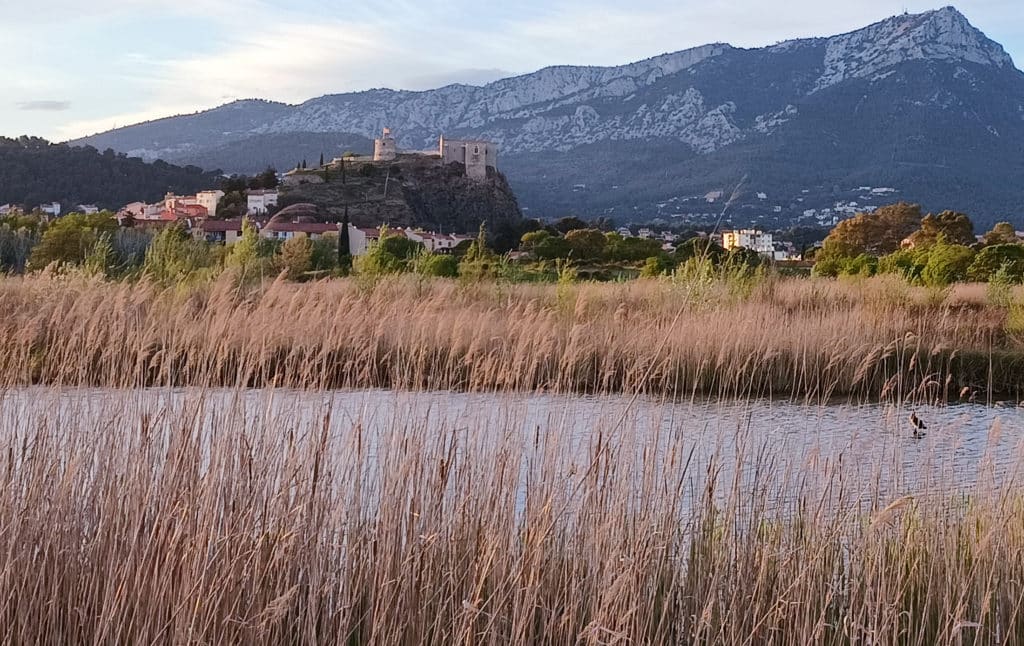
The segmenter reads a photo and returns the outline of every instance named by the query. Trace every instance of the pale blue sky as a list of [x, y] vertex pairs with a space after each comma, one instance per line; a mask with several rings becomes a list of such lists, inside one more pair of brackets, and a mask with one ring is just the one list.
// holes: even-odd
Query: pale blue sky
[[[33, 134], [61, 140], [163, 116], [211, 108], [237, 98], [257, 97], [295, 103], [323, 94], [383, 87], [426, 89], [452, 82], [480, 83], [557, 64], [616, 65], [713, 41], [753, 48], [792, 38], [842, 33], [904, 11], [919, 12], [942, 6], [915, 1], [861, 0], [850, 2], [735, 0], [615, 0], [521, 0], [515, 3], [459, 0], [315, 1], [299, 3], [264, 0], [48, 0], [44, 1], [0, 0], [0, 43], [3, 52], [5, 89], [0, 95], [0, 135]], [[979, 28], [1006, 47], [1019, 67], [1024, 59], [1024, 15], [1019, 0], [965, 0], [956, 6]]]

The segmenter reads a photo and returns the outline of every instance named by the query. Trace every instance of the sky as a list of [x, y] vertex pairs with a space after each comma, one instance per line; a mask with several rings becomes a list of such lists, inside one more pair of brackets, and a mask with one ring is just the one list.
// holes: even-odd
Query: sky
[[[196, 112], [242, 98], [260, 98], [295, 103], [326, 94], [385, 87], [420, 91], [452, 83], [479, 84], [552, 65], [618, 65], [715, 41], [742, 47], [766, 46], [786, 39], [840, 34], [905, 11], [916, 13], [941, 7], [918, 1], [858, 0], [851, 2], [747, 0], [522, 0], [501, 2], [458, 0], [421, 0], [288, 2], [265, 0], [48, 0], [44, 1], [0, 0], [0, 49], [3, 59], [4, 91], [0, 92], [0, 136], [28, 134], [61, 141], [164, 116]], [[963, 0], [956, 6], [973, 24], [1006, 48], [1019, 68], [1024, 64], [1024, 15], [1019, 0]]]

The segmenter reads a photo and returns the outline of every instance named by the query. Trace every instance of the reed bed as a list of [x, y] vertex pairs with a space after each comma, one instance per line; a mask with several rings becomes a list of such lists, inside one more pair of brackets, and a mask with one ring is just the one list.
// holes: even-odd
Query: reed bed
[[684, 428], [641, 433], [627, 415], [613, 416], [575, 444], [557, 423], [526, 430], [513, 408], [482, 426], [433, 428], [399, 406], [380, 432], [371, 433], [363, 413], [285, 394], [60, 391], [52, 388], [10, 392], [0, 402], [0, 642], [23, 644], [996, 644], [1024, 641], [1024, 501], [1010, 473], [998, 479], [982, 476], [970, 494], [938, 490], [927, 496], [897, 496], [878, 487], [863, 496], [836, 459], [794, 464], [753, 437], [731, 458], [694, 459], [693, 435]]
[[770, 278], [744, 283], [722, 280], [637, 281], [620, 284], [535, 285], [473, 284], [403, 277], [370, 284], [349, 279], [298, 285], [274, 281], [255, 288], [241, 288], [228, 277], [208, 285], [166, 289], [147, 283], [119, 283], [38, 276], [0, 279], [0, 385], [44, 384], [119, 387], [178, 385], [322, 388], [380, 388], [476, 391], [641, 392], [674, 396], [779, 397], [821, 402], [838, 395], [854, 399], [905, 398], [928, 400], [1018, 398], [1024, 388], [1024, 338], [1007, 325], [1008, 309], [991, 304], [972, 285], [942, 292], [913, 288], [889, 277], [849, 283]]

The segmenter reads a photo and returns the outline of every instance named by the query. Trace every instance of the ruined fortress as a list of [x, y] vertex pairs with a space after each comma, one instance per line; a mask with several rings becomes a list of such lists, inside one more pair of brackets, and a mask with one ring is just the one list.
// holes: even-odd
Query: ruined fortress
[[400, 151], [390, 129], [384, 128], [381, 137], [375, 139], [373, 161], [392, 161], [400, 154], [439, 155], [444, 164], [459, 163], [464, 165], [467, 178], [483, 181], [487, 176], [487, 167], [497, 170], [497, 160], [498, 146], [493, 142], [478, 140], [447, 139], [442, 135], [439, 139], [438, 151]]

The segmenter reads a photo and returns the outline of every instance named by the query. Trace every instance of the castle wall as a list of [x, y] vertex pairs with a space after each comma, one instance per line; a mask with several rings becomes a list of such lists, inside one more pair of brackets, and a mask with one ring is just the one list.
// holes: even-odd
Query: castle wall
[[497, 169], [497, 146], [490, 142], [447, 139], [442, 137], [440, 141], [440, 152], [443, 162], [447, 164], [459, 162], [465, 165], [467, 176], [476, 179], [485, 179], [487, 166]]

